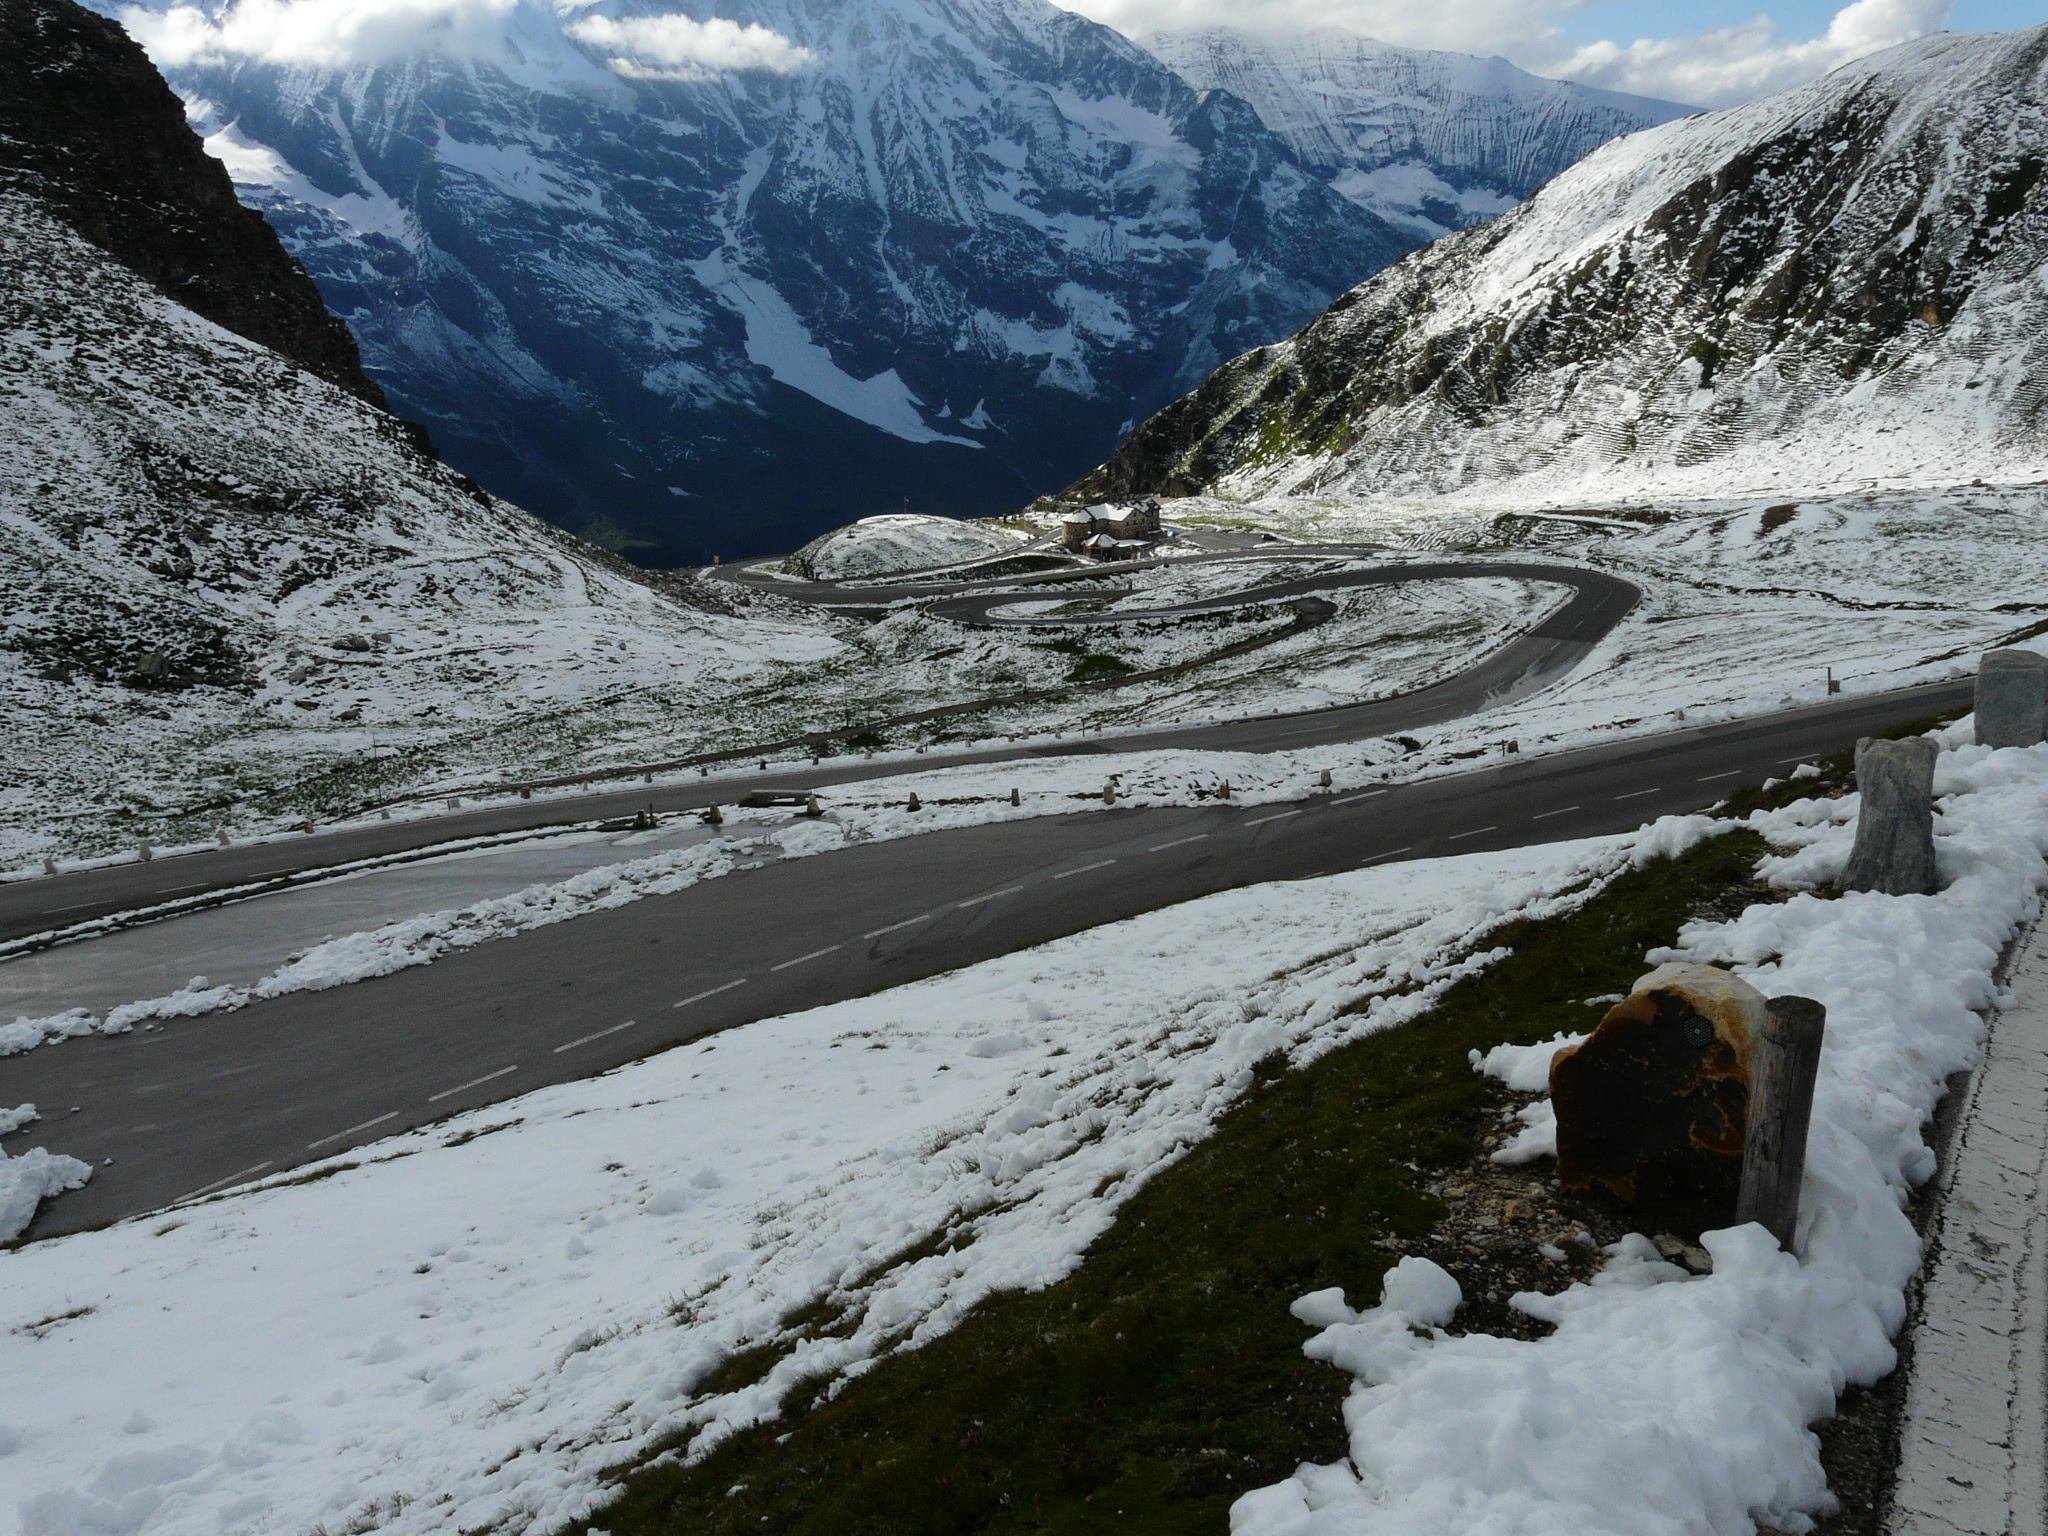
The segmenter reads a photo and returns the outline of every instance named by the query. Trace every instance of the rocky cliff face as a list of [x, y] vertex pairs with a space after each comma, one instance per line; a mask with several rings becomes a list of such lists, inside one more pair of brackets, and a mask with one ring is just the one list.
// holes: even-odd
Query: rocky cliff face
[[366, 400], [382, 404], [382, 395], [362, 371], [357, 347], [346, 327], [327, 311], [312, 282], [261, 217], [241, 207], [226, 172], [187, 124], [180, 103], [139, 47], [116, 25], [66, 0], [10, 0], [0, 8], [0, 185], [26, 191], [77, 233], [200, 315], [282, 354]]
[[1689, 107], [1534, 76], [1500, 59], [1391, 46], [1335, 28], [1284, 36], [1263, 36], [1225, 27], [1149, 34], [1141, 41], [1196, 89], [1228, 91], [1246, 102], [1301, 158], [1347, 196], [1424, 240], [1482, 222], [1530, 196], [1538, 187], [1613, 137], [1688, 114]]
[[[1288, 333], [1350, 282], [1410, 249], [1417, 239], [1335, 193], [1234, 97], [1198, 92], [1120, 35], [1039, 0], [749, 0], [722, 13], [771, 27], [811, 53], [797, 74], [740, 73], [693, 81], [624, 77], [570, 36], [554, 4], [527, 0], [507, 12], [504, 50], [471, 60], [425, 57], [345, 73], [226, 63], [173, 72], [214, 150], [306, 263], [402, 412], [427, 422], [450, 461], [542, 513], [656, 562], [788, 547], [861, 514], [902, 510], [990, 513], [1056, 487], [1112, 447], [1123, 431], [1244, 347]], [[612, 0], [588, 10], [626, 19], [675, 9], [652, 0]]]
[[1140, 429], [1082, 488], [1091, 495], [1217, 487], [1239, 492], [1595, 499], [2041, 475], [2048, 461], [2048, 27], [2009, 34], [1931, 37], [1861, 62], [1783, 97], [1664, 125], [1609, 144], [1495, 223], [1442, 240], [1347, 294], [1294, 339], [1245, 354]]

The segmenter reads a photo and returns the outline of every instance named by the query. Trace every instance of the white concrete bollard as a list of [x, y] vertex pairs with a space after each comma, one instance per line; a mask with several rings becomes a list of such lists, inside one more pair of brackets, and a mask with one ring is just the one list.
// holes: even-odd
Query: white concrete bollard
[[42, 861], [43, 872], [46, 876], [58, 874], [57, 860], [46, 856]]
[[224, 849], [231, 846], [231, 839], [227, 829], [223, 828], [217, 832], [217, 846]]
[[816, 794], [812, 793], [807, 796], [804, 813], [805, 817], [816, 818], [821, 817], [823, 813], [820, 801]]
[[150, 862], [153, 858], [153, 850], [148, 842], [139, 842], [137, 849], [137, 857], [139, 862]]
[[1116, 801], [1116, 788], [1113, 780], [1105, 783], [1102, 796], [1104, 805], [1114, 805]]

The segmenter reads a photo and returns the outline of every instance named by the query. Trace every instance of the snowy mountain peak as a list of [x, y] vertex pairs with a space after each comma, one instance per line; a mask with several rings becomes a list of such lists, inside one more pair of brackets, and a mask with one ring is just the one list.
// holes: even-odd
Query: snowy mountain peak
[[1929, 37], [1862, 61], [1784, 96], [1665, 124], [1609, 144], [1494, 224], [1449, 237], [1349, 293], [1292, 341], [1243, 356], [1142, 428], [1088, 484], [1090, 494], [1227, 484], [1235, 488], [1537, 498], [1808, 489], [1871, 480], [1920, 485], [2048, 471], [2048, 85], [2048, 26], [2009, 34]]
[[1534, 76], [1502, 59], [1397, 47], [1333, 27], [1288, 34], [1260, 34], [1229, 27], [1148, 34], [1146, 46], [1197, 89], [1225, 89], [1249, 103], [1305, 162], [1326, 172], [1345, 195], [1427, 238], [1483, 221], [1529, 196], [1539, 185], [1614, 136], [1687, 114], [1692, 108]]

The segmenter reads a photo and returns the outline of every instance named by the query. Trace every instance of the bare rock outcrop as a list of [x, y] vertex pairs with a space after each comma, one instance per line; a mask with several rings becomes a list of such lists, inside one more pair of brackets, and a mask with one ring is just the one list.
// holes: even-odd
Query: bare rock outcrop
[[1611, 1008], [1590, 1037], [1579, 1046], [1559, 1052], [1551, 1067], [1550, 1090], [1557, 1121], [1557, 1174], [1567, 1190], [1602, 1189], [1643, 1213], [1659, 1229], [1692, 1234], [1732, 1221], [1740, 1188], [1753, 1036], [1763, 1025], [1767, 1005], [1762, 994], [1736, 976], [1708, 965], [1676, 964], [1661, 966], [1639, 980], [1629, 996]]

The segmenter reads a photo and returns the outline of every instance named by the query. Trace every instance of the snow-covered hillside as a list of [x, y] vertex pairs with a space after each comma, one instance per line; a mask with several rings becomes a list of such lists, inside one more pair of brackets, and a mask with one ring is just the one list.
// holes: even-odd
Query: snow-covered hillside
[[420, 451], [402, 423], [269, 351], [194, 315], [70, 231], [33, 197], [0, 191], [0, 310], [0, 738], [8, 743], [0, 796], [0, 856], [68, 846], [65, 825], [195, 832], [328, 804], [340, 778], [354, 795], [436, 770], [436, 752], [454, 741], [632, 690], [647, 680], [742, 675], [765, 662], [833, 649], [821, 632], [702, 610], [656, 590], [516, 509], [491, 499]]
[[1224, 89], [1248, 102], [1306, 163], [1325, 173], [1340, 192], [1425, 240], [1481, 222], [1527, 198], [1537, 187], [1613, 137], [1687, 114], [1689, 107], [1534, 76], [1501, 59], [1392, 46], [1333, 27], [1274, 37], [1227, 27], [1146, 34], [1141, 41], [1197, 89]]
[[[425, 422], [453, 464], [561, 524], [653, 562], [789, 550], [829, 527], [912, 502], [959, 514], [996, 512], [1063, 483], [1111, 448], [1121, 432], [1243, 348], [1288, 333], [1351, 283], [1417, 242], [1331, 190], [1235, 97], [1202, 96], [1136, 44], [1043, 0], [745, 0], [720, 14], [769, 28], [806, 52], [804, 68], [679, 79], [612, 63], [607, 31], [678, 11], [672, 0], [520, 1], [502, 8], [503, 47], [348, 70], [163, 60], [202, 132], [358, 335], [368, 367], [403, 413]], [[168, 0], [95, 0], [145, 38]]]
[[1921, 485], [2048, 474], [2048, 160], [2048, 26], [2004, 35], [1936, 35], [1845, 67], [1812, 86], [1755, 104], [1666, 124], [1609, 144], [1494, 224], [1450, 237], [1349, 293], [1292, 341], [1244, 355], [1145, 426], [1084, 487], [1092, 495], [1219, 486], [1234, 492], [1406, 493], [1534, 500], [1818, 490], [1862, 483]]
[[979, 559], [1002, 553], [1024, 541], [1022, 534], [995, 524], [908, 513], [873, 516], [823, 535], [792, 556], [789, 563], [796, 573], [815, 579], [830, 581], [890, 575]]

